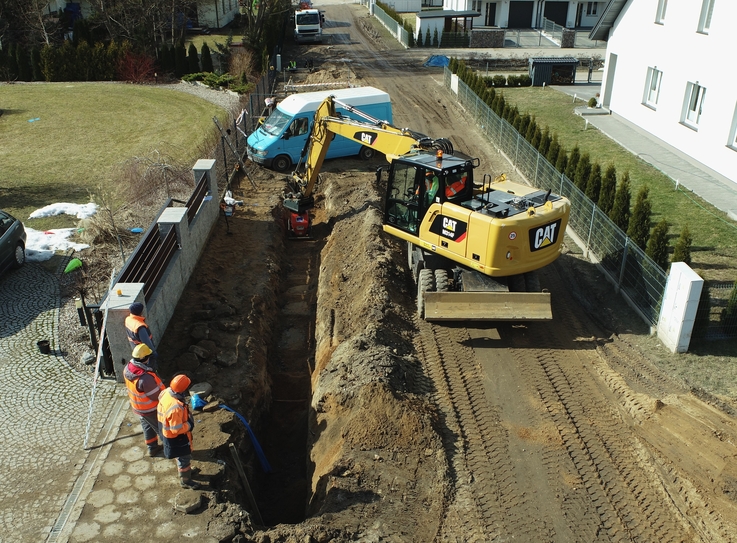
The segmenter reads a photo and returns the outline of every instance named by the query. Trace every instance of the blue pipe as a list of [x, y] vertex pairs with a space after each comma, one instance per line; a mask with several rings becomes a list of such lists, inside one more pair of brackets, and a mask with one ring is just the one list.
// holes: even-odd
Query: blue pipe
[[257, 456], [265, 473], [271, 473], [272, 469], [256, 437], [247, 421], [242, 415], [231, 408], [223, 404], [219, 404], [219, 407], [233, 413], [238, 417], [245, 427], [250, 437]]

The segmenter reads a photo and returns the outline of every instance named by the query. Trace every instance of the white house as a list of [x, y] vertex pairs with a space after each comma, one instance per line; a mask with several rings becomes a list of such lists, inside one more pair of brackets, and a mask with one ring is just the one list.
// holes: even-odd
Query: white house
[[535, 28], [543, 26], [543, 17], [557, 24], [568, 28], [581, 27], [589, 28], [594, 26], [607, 2], [589, 2], [562, 0], [444, 0], [443, 9], [461, 11], [473, 10], [480, 14], [473, 21], [474, 27], [529, 28]]
[[601, 102], [604, 106], [726, 177], [737, 182], [737, 82], [730, 61], [730, 53], [734, 47], [733, 22], [737, 17], [737, 2], [732, 0], [610, 0], [590, 35], [591, 39], [606, 39], [607, 43]]

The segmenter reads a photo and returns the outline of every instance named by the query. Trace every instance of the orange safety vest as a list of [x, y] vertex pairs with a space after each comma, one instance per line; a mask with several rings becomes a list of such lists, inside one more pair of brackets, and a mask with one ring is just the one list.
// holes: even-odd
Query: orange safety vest
[[141, 376], [147, 374], [152, 376], [155, 380], [156, 384], [159, 388], [159, 391], [163, 391], [165, 387], [159, 377], [154, 372], [147, 372], [132, 381], [124, 377], [124, 380], [127, 388], [131, 406], [134, 411], [140, 413], [147, 413], [155, 411], [158, 405], [158, 398], [154, 399], [147, 395], [143, 392], [138, 390], [137, 385]]
[[173, 392], [170, 388], [166, 388], [159, 396], [159, 403], [157, 409], [157, 415], [162, 434], [165, 438], [172, 439], [184, 434], [186, 434], [191, 445], [192, 441], [191, 428], [189, 421], [189, 411], [182, 401], [175, 397]]
[[144, 316], [130, 315], [125, 319], [125, 325], [126, 331], [129, 341], [133, 346], [140, 344], [141, 342], [138, 335], [138, 330], [141, 326], [148, 328], [148, 326], [145, 322]]
[[446, 197], [452, 197], [456, 195], [461, 192], [465, 188], [466, 182], [467, 177], [462, 177], [460, 180], [446, 187]]

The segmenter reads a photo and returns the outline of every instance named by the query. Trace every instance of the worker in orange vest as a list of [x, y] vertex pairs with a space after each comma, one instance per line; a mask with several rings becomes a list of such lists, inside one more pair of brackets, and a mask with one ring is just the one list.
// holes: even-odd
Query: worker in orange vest
[[179, 374], [172, 379], [169, 387], [160, 394], [157, 411], [159, 426], [164, 442], [164, 456], [169, 459], [176, 458], [180, 482], [183, 488], [198, 489], [200, 484], [192, 480], [191, 466], [192, 440], [192, 431], [194, 427], [194, 420], [184, 399], [184, 395], [192, 382], [185, 374]]
[[448, 181], [448, 185], [446, 187], [446, 197], [451, 198], [462, 192], [465, 189], [468, 175], [465, 171], [457, 181], [453, 181], [449, 177]]
[[138, 301], [129, 306], [129, 314], [125, 320], [125, 326], [128, 339], [132, 349], [141, 344], [146, 344], [152, 352], [152, 357], [150, 365], [156, 372], [158, 368], [158, 355], [154, 343], [152, 334], [147, 324], [143, 315], [144, 305]]
[[140, 418], [145, 442], [149, 456], [155, 456], [161, 452], [163, 448], [159, 443], [160, 434], [158, 424], [157, 413], [158, 399], [159, 395], [165, 388], [162, 382], [149, 364], [152, 351], [146, 344], [140, 343], [133, 351], [132, 358], [126, 366], [124, 372], [124, 381], [127, 388], [131, 407]]

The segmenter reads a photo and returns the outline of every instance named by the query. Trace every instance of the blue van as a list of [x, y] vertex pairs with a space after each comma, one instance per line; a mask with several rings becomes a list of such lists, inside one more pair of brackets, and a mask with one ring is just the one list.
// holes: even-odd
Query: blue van
[[[281, 172], [289, 172], [298, 161], [306, 143], [313, 124], [315, 111], [327, 96], [333, 95], [337, 99], [375, 118], [392, 123], [392, 109], [389, 94], [373, 87], [358, 87], [353, 88], [294, 94], [279, 102], [272, 113], [247, 140], [247, 148], [248, 158], [254, 162]], [[326, 158], [336, 158], [356, 155], [364, 159], [372, 158], [375, 150], [344, 138], [336, 138], [330, 145]], [[339, 107], [337, 111], [348, 117], [363, 120], [356, 115]]]

